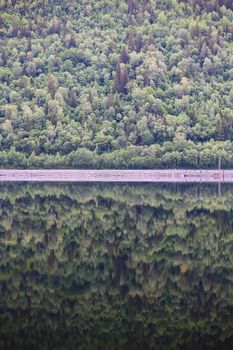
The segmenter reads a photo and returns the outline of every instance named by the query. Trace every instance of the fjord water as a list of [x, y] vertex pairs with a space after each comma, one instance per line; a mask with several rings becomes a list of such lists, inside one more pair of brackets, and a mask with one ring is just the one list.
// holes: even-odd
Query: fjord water
[[221, 189], [217, 185], [137, 184], [132, 185], [120, 184], [2, 184], [0, 191], [0, 349], [64, 349], [102, 349], [106, 350], [155, 349], [163, 350], [184, 349], [232, 349], [233, 322], [233, 185], [223, 185]]

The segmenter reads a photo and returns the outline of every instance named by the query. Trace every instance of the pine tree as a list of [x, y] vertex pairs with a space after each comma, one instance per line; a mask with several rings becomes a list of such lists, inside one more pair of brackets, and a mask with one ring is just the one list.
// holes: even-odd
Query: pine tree
[[143, 45], [142, 40], [142, 34], [140, 33], [138, 33], [136, 41], [136, 51], [139, 52], [141, 51], [139, 50], [141, 50]]
[[54, 99], [54, 97], [58, 87], [58, 82], [56, 78], [53, 74], [49, 74], [48, 79], [48, 89], [50, 94], [53, 99]]
[[135, 36], [133, 31], [130, 31], [129, 36], [129, 38], [128, 47], [131, 52], [134, 51], [135, 51]]
[[128, 64], [129, 62], [129, 58], [126, 46], [124, 45], [123, 44], [121, 51], [121, 62], [125, 64]]
[[69, 47], [77, 47], [76, 41], [74, 35], [71, 35], [71, 37], [69, 43]]
[[7, 56], [5, 51], [3, 48], [1, 55], [2, 64], [4, 67], [7, 63]]
[[70, 107], [75, 108], [77, 107], [77, 97], [75, 92], [74, 91], [70, 91], [69, 94], [68, 99], [69, 97], [69, 103]]
[[115, 88], [117, 92], [122, 93], [126, 93], [127, 91], [126, 85], [128, 82], [128, 73], [126, 68], [125, 65], [118, 63], [117, 65], [115, 79]]

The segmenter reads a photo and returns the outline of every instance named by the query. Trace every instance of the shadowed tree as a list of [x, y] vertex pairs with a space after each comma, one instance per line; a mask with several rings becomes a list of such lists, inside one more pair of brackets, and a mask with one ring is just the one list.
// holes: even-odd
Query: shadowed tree
[[77, 97], [75, 92], [74, 91], [70, 91], [69, 94], [69, 104], [72, 108], [76, 108], [77, 106]]
[[128, 64], [129, 62], [129, 57], [126, 46], [124, 45], [123, 44], [121, 51], [121, 62], [125, 64]]
[[116, 68], [115, 81], [115, 88], [117, 92], [122, 93], [126, 93], [127, 91], [126, 85], [128, 82], [129, 81], [128, 74], [127, 70], [124, 64], [122, 64], [118, 63]]

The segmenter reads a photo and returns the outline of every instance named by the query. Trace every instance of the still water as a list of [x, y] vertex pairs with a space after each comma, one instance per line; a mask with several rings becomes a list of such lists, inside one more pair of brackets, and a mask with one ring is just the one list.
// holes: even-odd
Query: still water
[[144, 185], [84, 184], [9, 184], [0, 184], [0, 350], [22, 350], [32, 349], [55, 350], [129, 350], [139, 349], [172, 350], [233, 349], [233, 185], [222, 186], [221, 190], [215, 185], [176, 185], [148, 184]]

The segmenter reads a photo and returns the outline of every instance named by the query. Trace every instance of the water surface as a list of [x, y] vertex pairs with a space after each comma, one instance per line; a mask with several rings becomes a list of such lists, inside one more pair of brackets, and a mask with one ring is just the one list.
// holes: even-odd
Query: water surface
[[172, 350], [233, 349], [233, 185], [222, 185], [222, 189], [215, 185], [137, 184], [133, 185], [119, 184], [15, 184], [0, 184], [0, 349], [35, 349], [64, 350], [69, 349], [118, 350], [145, 349]]

